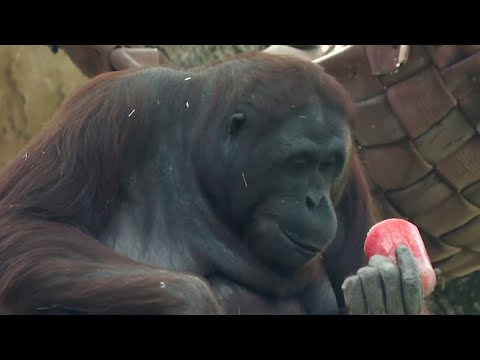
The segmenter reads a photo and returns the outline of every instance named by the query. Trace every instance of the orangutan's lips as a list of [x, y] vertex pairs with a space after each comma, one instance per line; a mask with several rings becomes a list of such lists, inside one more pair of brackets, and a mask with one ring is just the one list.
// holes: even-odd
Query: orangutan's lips
[[318, 254], [320, 251], [320, 249], [314, 247], [308, 244], [305, 244], [298, 240], [297, 236], [293, 235], [293, 234], [286, 230], [281, 230], [281, 231], [285, 236], [285, 237], [298, 247], [314, 255]]

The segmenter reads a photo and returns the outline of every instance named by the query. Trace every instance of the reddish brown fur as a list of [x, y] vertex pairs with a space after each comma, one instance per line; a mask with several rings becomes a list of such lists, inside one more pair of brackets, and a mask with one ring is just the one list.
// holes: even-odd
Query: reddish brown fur
[[370, 227], [380, 220], [381, 216], [372, 199], [369, 186], [363, 174], [364, 170], [357, 155], [354, 153], [351, 160], [349, 178], [344, 194], [343, 204], [340, 205], [345, 208], [344, 216], [348, 224], [348, 230], [346, 242], [341, 259], [343, 269], [345, 269], [345, 274], [353, 274], [361, 266], [366, 265], [366, 259], [363, 248], [365, 237]]
[[[123, 91], [119, 81], [129, 71], [119, 73], [110, 73], [99, 76], [87, 84], [68, 100], [54, 117], [50, 126], [30, 143], [20, 155], [9, 164], [0, 177], [0, 303], [17, 312], [33, 312], [33, 305], [50, 307], [54, 298], [65, 298], [63, 306], [70, 308], [79, 308], [91, 298], [89, 312], [120, 313], [134, 306], [136, 313], [149, 312], [157, 313], [176, 305], [176, 300], [162, 294], [159, 284], [168, 277], [161, 270], [145, 264], [140, 264], [116, 253], [96, 241], [95, 236], [109, 220], [118, 198], [119, 182], [127, 151], [142, 151], [132, 148], [131, 140], [137, 138], [135, 142], [141, 144], [138, 138], [148, 134], [148, 125], [118, 114], [128, 114], [132, 110], [128, 103], [117, 103], [110, 107], [103, 106], [102, 100], [110, 92]], [[79, 285], [73, 293], [67, 284], [74, 280]], [[145, 114], [138, 114], [142, 109], [138, 107], [136, 119], [149, 119]], [[168, 281], [174, 286], [177, 281], [169, 272]], [[101, 272], [97, 271], [98, 263], [104, 264]], [[69, 273], [67, 279], [62, 273]], [[112, 101], [120, 98], [112, 96]]]

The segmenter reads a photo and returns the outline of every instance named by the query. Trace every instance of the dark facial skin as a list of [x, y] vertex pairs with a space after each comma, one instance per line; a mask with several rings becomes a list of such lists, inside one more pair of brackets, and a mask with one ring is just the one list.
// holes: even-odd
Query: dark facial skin
[[336, 217], [331, 198], [331, 184], [341, 174], [346, 162], [349, 135], [345, 119], [337, 112], [327, 109], [319, 102], [292, 109], [280, 119], [271, 120], [275, 127], [264, 134], [253, 146], [249, 146], [256, 131], [256, 118], [266, 115], [246, 111], [242, 113], [245, 119], [242, 127], [230, 136], [229, 142], [236, 143], [230, 146], [243, 151], [233, 155], [235, 160], [243, 158], [245, 161], [234, 161], [234, 166], [230, 167], [229, 180], [237, 185], [231, 187], [230, 198], [232, 217], [239, 222], [238, 233], [261, 260], [283, 275], [290, 275], [299, 269], [314, 257], [324, 252], [335, 236], [337, 224]]
[[[287, 292], [291, 296], [298, 290], [304, 291], [307, 285], [319, 279], [315, 290], [306, 295], [316, 304], [330, 304], [326, 307], [330, 312], [336, 305], [332, 289], [320, 258], [334, 239], [337, 228], [337, 219], [331, 196], [332, 186], [344, 172], [350, 148], [350, 137], [345, 114], [339, 109], [328, 108], [320, 97], [313, 97], [308, 103], [300, 105], [294, 104], [290, 106], [277, 117], [260, 111], [249, 103], [239, 102], [230, 116], [225, 118], [222, 134], [213, 145], [214, 149], [205, 151], [216, 154], [218, 164], [225, 164], [219, 172], [200, 173], [199, 178], [207, 196], [219, 211], [239, 242], [247, 247], [249, 254], [290, 284], [299, 275], [301, 279], [299, 288]], [[232, 287], [225, 284], [219, 285], [218, 277], [212, 277], [209, 281], [221, 290], [228, 287], [233, 295]], [[231, 184], [223, 197], [217, 196], [223, 183]], [[245, 308], [245, 302], [255, 303], [258, 308], [260, 300], [253, 300], [249, 298], [237, 307]], [[290, 303], [289, 309], [305, 306], [304, 301]], [[247, 291], [238, 289], [238, 298], [245, 298]], [[264, 289], [253, 287], [254, 291], [261, 294]], [[231, 304], [236, 303], [231, 294], [228, 300]], [[244, 282], [248, 289], [252, 284]]]

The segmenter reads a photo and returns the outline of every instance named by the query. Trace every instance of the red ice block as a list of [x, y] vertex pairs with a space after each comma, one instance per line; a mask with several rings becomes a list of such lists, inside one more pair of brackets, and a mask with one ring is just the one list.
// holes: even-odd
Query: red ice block
[[418, 261], [423, 285], [424, 297], [428, 296], [433, 290], [436, 284], [436, 275], [433, 269], [422, 239], [417, 227], [406, 220], [393, 218], [382, 221], [376, 224], [369, 230], [364, 246], [365, 253], [368, 259], [374, 255], [381, 255], [389, 257], [396, 264], [395, 251], [399, 245], [404, 245], [410, 248], [411, 252]]

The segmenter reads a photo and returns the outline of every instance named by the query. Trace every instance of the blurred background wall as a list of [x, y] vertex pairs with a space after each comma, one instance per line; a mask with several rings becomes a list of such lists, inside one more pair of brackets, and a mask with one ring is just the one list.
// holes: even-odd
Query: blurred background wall
[[45, 45], [0, 45], [0, 172], [9, 159], [16, 155], [31, 137], [38, 132], [51, 117], [62, 102], [76, 87], [87, 80], [74, 65], [66, 55], [61, 52], [54, 54]]

